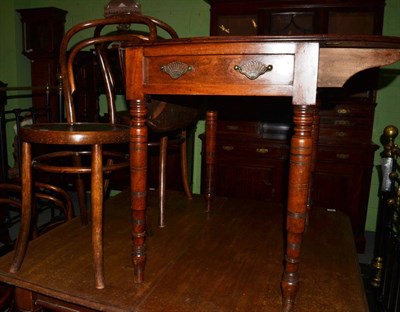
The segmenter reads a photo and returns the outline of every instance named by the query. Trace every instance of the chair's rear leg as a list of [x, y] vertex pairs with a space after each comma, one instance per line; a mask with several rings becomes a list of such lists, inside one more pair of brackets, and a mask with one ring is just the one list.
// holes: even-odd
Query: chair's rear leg
[[104, 289], [104, 271], [103, 248], [103, 178], [102, 155], [102, 146], [98, 144], [92, 145], [91, 185], [91, 200], [92, 222], [92, 242], [93, 256], [95, 275], [95, 287], [98, 289]]
[[[88, 223], [87, 211], [86, 196], [84, 181], [81, 175], [81, 174], [78, 173], [75, 178], [75, 186], [77, 194], [79, 208], [81, 221], [82, 225], [87, 225]], [[82, 166], [82, 163], [81, 158], [78, 154], [73, 157], [73, 162], [74, 166], [78, 167]]]
[[159, 162], [159, 186], [158, 190], [159, 196], [159, 209], [160, 213], [159, 220], [159, 226], [164, 228], [165, 224], [165, 208], [166, 196], [165, 192], [166, 186], [166, 162], [168, 143], [168, 138], [169, 137], [165, 136], [160, 139]]
[[31, 150], [31, 144], [23, 141], [22, 146], [22, 162], [21, 166], [22, 172], [21, 176], [22, 186], [22, 195], [21, 218], [21, 222], [20, 229], [16, 244], [14, 256], [10, 269], [10, 273], [16, 273], [20, 268], [24, 259], [27, 248], [29, 238], [31, 218], [32, 214], [32, 169], [31, 165], [32, 161]]
[[182, 180], [184, 188], [185, 193], [189, 200], [192, 200], [193, 196], [192, 192], [191, 191], [188, 179], [188, 170], [187, 151], [186, 130], [183, 130], [181, 134], [183, 141], [181, 144], [180, 148], [181, 158], [181, 168]]

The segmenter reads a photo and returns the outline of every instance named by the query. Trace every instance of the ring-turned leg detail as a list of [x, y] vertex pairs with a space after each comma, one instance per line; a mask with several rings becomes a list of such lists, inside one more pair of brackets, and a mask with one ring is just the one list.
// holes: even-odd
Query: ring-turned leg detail
[[147, 106], [145, 102], [139, 100], [130, 102], [130, 113], [131, 117], [130, 132], [130, 147], [131, 193], [132, 225], [132, 234], [133, 246], [132, 259], [134, 267], [134, 282], [141, 283], [144, 279], [144, 269], [146, 260], [145, 231], [146, 228], [145, 219], [147, 200], [147, 140], [148, 132], [146, 124]]
[[292, 310], [294, 305], [299, 283], [298, 269], [299, 269], [302, 238], [305, 227], [311, 168], [312, 148], [313, 144], [311, 134], [314, 110], [313, 106], [303, 105], [294, 105], [294, 133], [291, 143], [290, 157], [289, 186], [288, 202], [286, 227], [287, 233], [287, 240], [284, 272], [282, 278], [281, 285], [283, 296], [283, 311], [287, 312]]

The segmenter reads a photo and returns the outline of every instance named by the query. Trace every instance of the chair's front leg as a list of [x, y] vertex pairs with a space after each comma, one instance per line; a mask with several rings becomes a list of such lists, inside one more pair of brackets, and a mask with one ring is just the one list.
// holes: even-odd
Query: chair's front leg
[[16, 244], [14, 256], [10, 269], [10, 273], [16, 273], [20, 268], [24, 259], [27, 248], [29, 238], [30, 230], [30, 226], [32, 214], [32, 167], [31, 144], [26, 142], [22, 142], [22, 158], [21, 169], [22, 171], [21, 176], [22, 186], [21, 190], [22, 192], [21, 215], [21, 222], [20, 229]]
[[91, 183], [91, 199], [92, 221], [92, 244], [95, 275], [95, 287], [99, 289], [104, 289], [104, 267], [103, 244], [103, 177], [102, 154], [102, 147], [100, 144], [92, 145]]
[[159, 155], [159, 183], [158, 190], [159, 196], [158, 194], [159, 200], [159, 214], [160, 212], [159, 221], [159, 227], [165, 227], [165, 211], [166, 195], [165, 190], [166, 192], [166, 163], [168, 144], [168, 135], [160, 138]]

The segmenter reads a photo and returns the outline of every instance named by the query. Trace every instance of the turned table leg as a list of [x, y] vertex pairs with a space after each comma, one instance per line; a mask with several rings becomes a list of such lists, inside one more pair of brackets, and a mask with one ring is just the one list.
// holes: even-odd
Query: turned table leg
[[314, 110], [312, 106], [302, 105], [294, 105], [294, 134], [291, 140], [288, 202], [286, 227], [287, 233], [287, 241], [284, 272], [282, 278], [281, 284], [283, 296], [283, 310], [287, 312], [292, 310], [294, 304], [299, 282], [298, 272], [300, 261], [300, 255], [302, 238], [305, 227], [311, 169], [312, 151], [312, 135], [311, 135]]
[[130, 126], [130, 170], [131, 196], [132, 222], [132, 230], [133, 248], [132, 259], [134, 267], [134, 282], [141, 283], [144, 279], [144, 269], [146, 260], [145, 233], [146, 226], [145, 221], [145, 217], [147, 201], [147, 150], [148, 130], [146, 124], [147, 106], [144, 100], [139, 100], [130, 102], [130, 113], [131, 117]]

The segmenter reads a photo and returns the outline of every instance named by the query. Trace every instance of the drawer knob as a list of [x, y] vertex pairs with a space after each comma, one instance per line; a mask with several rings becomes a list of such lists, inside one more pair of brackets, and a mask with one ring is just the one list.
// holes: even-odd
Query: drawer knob
[[164, 65], [163, 65], [159, 68], [164, 72], [170, 75], [171, 78], [176, 79], [180, 78], [182, 76], [186, 73], [193, 70], [193, 66], [184, 63], [182, 62], [177, 61]]
[[258, 61], [250, 61], [241, 65], [236, 65], [234, 66], [234, 70], [239, 72], [247, 77], [248, 79], [253, 80], [257, 79], [260, 76], [269, 71], [272, 71], [273, 67], [272, 65], [266, 65]]
[[350, 114], [351, 112], [351, 110], [349, 109], [343, 108], [339, 108], [341, 109], [337, 109], [337, 113], [340, 114]]
[[342, 125], [346, 126], [350, 125], [350, 121], [346, 120], [335, 120], [334, 123], [336, 125]]
[[266, 148], [257, 148], [256, 151], [257, 153], [264, 154], [268, 153], [270, 151]]
[[222, 149], [226, 151], [230, 151], [234, 150], [234, 146], [222, 146]]
[[341, 159], [347, 159], [349, 158], [349, 154], [342, 153], [338, 153], [337, 155], [336, 153], [336, 158]]
[[235, 125], [228, 125], [225, 127], [229, 130], [233, 130], [231, 131], [235, 130], [238, 130], [239, 128], [239, 126]]

